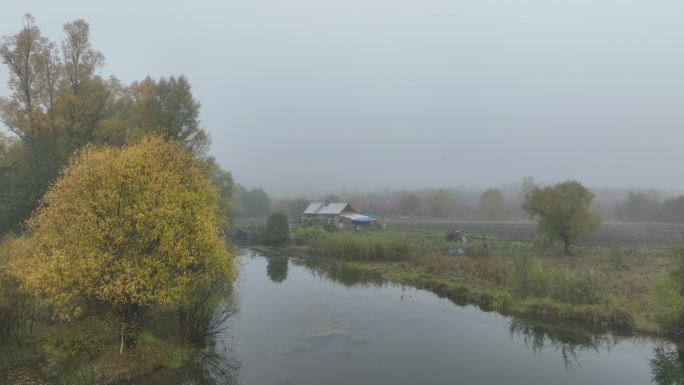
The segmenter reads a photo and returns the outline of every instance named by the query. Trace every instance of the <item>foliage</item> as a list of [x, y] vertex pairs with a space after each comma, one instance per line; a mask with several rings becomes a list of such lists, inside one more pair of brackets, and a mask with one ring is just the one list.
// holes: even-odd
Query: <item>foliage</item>
[[311, 247], [314, 254], [327, 258], [349, 260], [367, 261], [380, 260], [405, 260], [417, 255], [421, 247], [418, 243], [406, 237], [398, 235], [382, 234], [357, 234], [349, 232], [337, 232], [313, 242]]
[[270, 198], [262, 188], [254, 188], [245, 192], [242, 198], [244, 203], [246, 214], [251, 217], [264, 217], [270, 214], [272, 209], [272, 204]]
[[162, 77], [158, 82], [148, 77], [141, 82], [134, 82], [130, 87], [131, 98], [135, 101], [131, 107], [133, 124], [137, 133], [144, 135], [153, 133], [166, 139], [179, 141], [194, 154], [198, 155], [206, 153], [209, 143], [208, 135], [199, 128], [199, 121], [198, 117], [200, 105], [192, 96], [190, 84], [185, 76], [173, 77], [166, 78]]
[[22, 228], [22, 223], [31, 213], [35, 209], [36, 203], [47, 189], [49, 184], [57, 173], [63, 160], [62, 156], [56, 153], [48, 144], [43, 141], [26, 144], [17, 139], [3, 136], [0, 132], [0, 235], [12, 232], [19, 232]]
[[482, 236], [478, 236], [469, 238], [467, 245], [467, 254], [472, 257], [487, 257], [491, 256], [491, 250], [490, 241], [486, 237]]
[[[4, 37], [0, 43], [0, 61], [8, 67], [10, 97], [0, 97], [0, 121], [13, 135], [12, 140], [0, 135], [0, 234], [21, 231], [23, 223], [36, 208], [39, 201], [73, 153], [89, 144], [119, 146], [136, 142], [151, 133], [180, 142], [198, 158], [213, 162], [206, 154], [209, 143], [208, 135], [199, 128], [199, 103], [193, 98], [188, 80], [184, 76], [164, 78], [157, 81], [148, 78], [128, 86], [123, 85], [114, 77], [105, 80], [97, 73], [104, 65], [104, 55], [91, 47], [89, 26], [83, 19], [64, 24], [64, 37], [60, 45], [45, 38], [31, 16], [26, 14], [23, 28], [16, 34]], [[224, 189], [227, 178], [215, 171], [218, 167], [214, 164], [207, 171], [221, 192], [222, 200], [232, 188]]]
[[329, 235], [329, 232], [320, 226], [296, 226], [293, 230], [293, 239], [295, 244], [300, 245], [304, 245], [312, 243]]
[[668, 276], [660, 279], [655, 286], [655, 297], [659, 307], [659, 319], [660, 323], [665, 330], [676, 332], [678, 334], [684, 333], [684, 246], [680, 246], [673, 249], [673, 262], [672, 267]]
[[679, 344], [675, 348], [662, 345], [654, 348], [654, 355], [649, 361], [651, 367], [652, 381], [659, 385], [680, 385], [684, 384], [684, 352]]
[[489, 188], [482, 193], [479, 208], [481, 213], [485, 219], [492, 220], [499, 219], [504, 211], [505, 205], [505, 198], [503, 194], [500, 189], [494, 188]]
[[178, 311], [179, 317], [180, 333], [183, 338], [197, 344], [201, 344], [205, 343], [223, 331], [227, 326], [226, 321], [238, 311], [238, 296], [231, 282], [225, 279], [216, 279], [208, 285], [200, 288], [193, 293], [194, 297], [180, 305]]
[[523, 255], [514, 258], [513, 277], [516, 289], [522, 296], [541, 297], [548, 297], [563, 302], [578, 304], [595, 304], [599, 302], [601, 289], [599, 276], [596, 271], [592, 269], [575, 271], [548, 268], [540, 261], [527, 255]]
[[202, 164], [208, 179], [217, 190], [219, 195], [219, 207], [221, 211], [221, 215], [225, 220], [223, 226], [223, 233], [226, 234], [228, 230], [229, 222], [229, 214], [231, 210], [231, 201], [235, 190], [235, 186], [232, 174], [228, 171], [224, 170], [218, 165], [213, 157], [209, 157], [202, 160]]
[[96, 359], [104, 349], [107, 342], [107, 334], [106, 325], [96, 318], [92, 317], [82, 321], [56, 324], [43, 345], [43, 349], [47, 362], [47, 370], [59, 374], [60, 382], [64, 384], [91, 384], [95, 375], [95, 368], [93, 364]]
[[564, 246], [566, 254], [570, 252], [569, 248], [572, 243], [582, 239], [590, 233], [595, 231], [600, 227], [601, 221], [598, 216], [589, 211], [594, 195], [590, 190], [577, 181], [566, 181], [544, 189], [536, 188], [527, 196], [522, 208], [529, 214], [532, 219], [538, 218], [538, 232], [551, 238], [560, 240]]
[[286, 215], [281, 213], [273, 213], [268, 218], [266, 226], [262, 235], [264, 243], [272, 245], [281, 245], [289, 243], [290, 237], [289, 221]]
[[682, 284], [672, 276], [667, 276], [656, 281], [654, 285], [654, 294], [655, 300], [658, 306], [658, 322], [663, 330], [674, 332], [678, 334], [684, 329], [684, 298], [681, 293]]
[[618, 219], [626, 221], [652, 221], [657, 219], [660, 208], [660, 203], [658, 193], [655, 191], [651, 191], [647, 193], [637, 193], [630, 191], [626, 201], [615, 208], [615, 213]]
[[47, 192], [39, 208], [28, 224], [28, 238], [16, 244], [23, 256], [12, 268], [34, 290], [45, 298], [63, 318], [68, 319], [81, 313], [80, 298], [91, 298], [109, 306], [120, 320], [131, 320], [138, 311], [155, 304], [181, 304], [191, 301], [196, 291], [208, 285], [218, 277], [232, 277], [232, 265], [219, 234], [222, 218], [217, 206], [218, 194], [210, 185], [197, 161], [178, 144], [165, 141], [157, 137], [147, 137], [138, 144], [124, 148], [86, 149], [72, 160], [60, 179]]
[[32, 332], [34, 322], [36, 306], [33, 295], [27, 290], [18, 278], [7, 269], [7, 265], [12, 257], [11, 238], [0, 243], [0, 346], [7, 346], [11, 343], [21, 343], [22, 338], [25, 337]]

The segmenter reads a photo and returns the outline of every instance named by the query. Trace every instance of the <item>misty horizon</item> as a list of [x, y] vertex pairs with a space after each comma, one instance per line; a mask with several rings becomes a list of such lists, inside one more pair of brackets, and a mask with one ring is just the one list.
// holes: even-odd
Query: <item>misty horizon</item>
[[[115, 74], [125, 84], [151, 76], [187, 75], [194, 95], [200, 101], [202, 126], [212, 135], [211, 152], [242, 186], [260, 187], [277, 196], [311, 195], [347, 191], [367, 191], [457, 187], [480, 189], [518, 181], [531, 174], [540, 185], [575, 179], [594, 188], [655, 188], [667, 191], [684, 191], [684, 180], [677, 178], [684, 156], [682, 151], [684, 112], [684, 29], [680, 22], [684, 4], [672, 1], [620, 1], [557, 3], [534, 1], [516, 4], [464, 1], [456, 3], [435, 0], [418, 4], [410, 1], [352, 2], [201, 2], [185, 5], [156, 2], [134, 3], [142, 11], [131, 13], [126, 1], [106, 6], [78, 1], [56, 7], [42, 0], [6, 5], [0, 19], [0, 35], [10, 35], [21, 29], [23, 13], [32, 13], [47, 38], [61, 40], [63, 23], [80, 18], [90, 23], [93, 47], [106, 55], [103, 77]], [[6, 67], [0, 68], [0, 96], [8, 96]]]

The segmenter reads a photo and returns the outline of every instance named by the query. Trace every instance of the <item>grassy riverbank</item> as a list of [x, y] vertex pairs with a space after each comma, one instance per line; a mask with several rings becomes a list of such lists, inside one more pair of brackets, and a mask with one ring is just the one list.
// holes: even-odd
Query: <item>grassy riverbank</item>
[[305, 241], [297, 242], [296, 230], [294, 242], [299, 246], [289, 246], [285, 250], [291, 253], [326, 259], [355, 268], [378, 273], [389, 280], [435, 292], [460, 304], [475, 304], [486, 310], [521, 316], [535, 316], [553, 320], [568, 319], [603, 325], [623, 327], [650, 333], [666, 333], [662, 320], [671, 309], [664, 309], [657, 297], [656, 289], [668, 274], [673, 263], [671, 250], [640, 247], [589, 247], [575, 249], [572, 256], [563, 255], [561, 249], [552, 245], [540, 246], [530, 242], [502, 242], [482, 237], [471, 240], [465, 248], [468, 255], [449, 255], [462, 245], [446, 241], [444, 234], [376, 233], [372, 234], [335, 233], [315, 237], [305, 234]]
[[[68, 323], [53, 323], [43, 320], [37, 320], [32, 334], [22, 339], [21, 343], [12, 342], [0, 350], [0, 383], [28, 385], [51, 384], [69, 385], [133, 383], [141, 378], [170, 375], [184, 368], [199, 354], [200, 348], [160, 332], [144, 331], [138, 338], [138, 343], [123, 355], [119, 354], [117, 338], [109, 333], [105, 322], [94, 317], [87, 318]], [[151, 314], [148, 321], [157, 322], [161, 318], [166, 323], [171, 318], [168, 313]]]

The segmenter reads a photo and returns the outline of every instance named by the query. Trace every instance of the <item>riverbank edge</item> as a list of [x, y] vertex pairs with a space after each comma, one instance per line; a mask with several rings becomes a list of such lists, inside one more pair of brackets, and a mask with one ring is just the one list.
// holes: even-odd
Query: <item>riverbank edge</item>
[[380, 261], [364, 262], [322, 258], [311, 253], [309, 247], [292, 245], [276, 246], [251, 245], [248, 248], [267, 255], [277, 254], [292, 257], [300, 257], [318, 260], [376, 274], [389, 281], [429, 291], [460, 306], [473, 305], [486, 312], [496, 312], [503, 315], [538, 319], [545, 322], [562, 321], [572, 321], [594, 326], [613, 328], [627, 332], [669, 338], [673, 336], [660, 329], [657, 324], [643, 320], [640, 316], [617, 304], [607, 304], [583, 305], [561, 302], [547, 298], [519, 298], [513, 291], [502, 288], [484, 288], [453, 280], [448, 277], [416, 271], [410, 265], [410, 261]]

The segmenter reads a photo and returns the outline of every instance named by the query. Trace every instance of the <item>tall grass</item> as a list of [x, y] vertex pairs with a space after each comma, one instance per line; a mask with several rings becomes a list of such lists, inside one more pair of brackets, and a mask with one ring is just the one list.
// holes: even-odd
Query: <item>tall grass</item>
[[563, 302], [575, 304], [595, 304], [601, 301], [601, 288], [599, 274], [593, 269], [568, 270], [548, 267], [539, 260], [528, 255], [522, 255], [513, 259], [513, 278], [515, 289], [524, 297], [548, 297]]
[[372, 261], [405, 260], [418, 255], [423, 247], [421, 242], [405, 236], [389, 234], [359, 234], [347, 232], [338, 232], [316, 240], [311, 243], [311, 251], [316, 254], [326, 258], [359, 261]]

